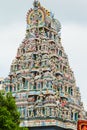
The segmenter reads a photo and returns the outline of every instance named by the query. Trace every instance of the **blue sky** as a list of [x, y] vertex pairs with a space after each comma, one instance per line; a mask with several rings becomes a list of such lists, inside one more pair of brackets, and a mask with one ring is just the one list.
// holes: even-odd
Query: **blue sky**
[[[41, 4], [48, 9], [53, 12], [54, 12], [56, 18], [61, 22], [62, 28], [61, 32], [62, 44], [64, 46], [66, 53], [68, 56], [70, 65], [75, 74], [76, 82], [77, 85], [80, 89], [82, 100], [84, 103], [85, 108], [87, 109], [87, 87], [86, 83], [87, 79], [87, 0], [40, 0]], [[0, 60], [1, 58], [0, 67], [0, 77], [7, 77], [7, 74], [8, 76], [10, 70], [10, 66], [12, 61], [16, 55], [17, 49], [25, 36], [26, 24], [26, 16], [27, 12], [32, 6], [33, 0], [14, 0], [16, 1], [8, 0], [0, 0]]]

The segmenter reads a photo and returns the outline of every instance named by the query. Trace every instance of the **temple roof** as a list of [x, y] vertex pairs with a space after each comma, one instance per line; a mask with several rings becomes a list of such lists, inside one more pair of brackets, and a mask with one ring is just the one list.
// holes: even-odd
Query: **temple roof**
[[58, 33], [60, 31], [61, 27], [61, 26], [60, 22], [56, 19], [54, 17], [54, 13], [53, 13], [42, 6], [38, 0], [34, 0], [33, 5], [34, 7], [29, 10], [27, 14], [27, 29], [29, 29], [35, 27], [35, 26], [40, 27], [47, 26], [48, 24], [49, 29], [51, 27], [57, 31]]

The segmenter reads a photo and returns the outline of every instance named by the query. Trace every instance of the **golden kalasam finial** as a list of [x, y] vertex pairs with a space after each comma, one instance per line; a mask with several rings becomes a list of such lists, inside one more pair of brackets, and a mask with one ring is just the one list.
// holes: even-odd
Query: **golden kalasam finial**
[[34, 3], [33, 4], [35, 8], [39, 7], [40, 5], [40, 4], [39, 0], [34, 0]]

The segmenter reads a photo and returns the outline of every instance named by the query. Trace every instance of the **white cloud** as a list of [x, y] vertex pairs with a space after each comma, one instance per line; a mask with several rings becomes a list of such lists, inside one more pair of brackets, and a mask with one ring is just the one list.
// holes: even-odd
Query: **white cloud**
[[1, 61], [0, 68], [0, 77], [5, 77], [9, 74], [10, 66], [12, 61], [16, 55], [17, 49], [19, 45], [23, 39], [25, 35], [25, 27], [22, 26], [25, 26], [21, 23], [17, 23], [13, 24], [0, 30], [0, 57]]
[[85, 107], [87, 110], [87, 88], [86, 83], [87, 85], [86, 81], [87, 83], [87, 27], [84, 27], [80, 25], [76, 25], [73, 24], [69, 25], [63, 25], [62, 32], [62, 39], [63, 45], [67, 54], [69, 59], [70, 65], [75, 74], [76, 82], [77, 82], [77, 86], [79, 86], [81, 94], [82, 100], [83, 102], [84, 100]]

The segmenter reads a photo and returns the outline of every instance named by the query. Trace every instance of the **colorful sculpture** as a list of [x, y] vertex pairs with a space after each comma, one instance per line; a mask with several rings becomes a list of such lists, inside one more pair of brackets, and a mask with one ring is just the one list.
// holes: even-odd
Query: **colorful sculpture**
[[39, 126], [57, 126], [62, 127], [67, 129], [71, 129], [75, 130], [77, 121], [79, 118], [84, 119], [85, 117], [84, 112], [83, 105], [81, 101], [81, 97], [79, 92], [79, 88], [76, 85], [76, 83], [73, 72], [70, 67], [69, 64], [67, 56], [61, 43], [61, 38], [60, 33], [61, 29], [61, 25], [59, 21], [55, 19], [53, 14], [49, 11], [42, 7], [39, 2], [35, 0], [33, 6], [34, 4], [34, 8], [29, 10], [27, 14], [27, 21], [26, 36], [24, 40], [17, 50], [17, 55], [13, 61], [11, 65], [10, 73], [8, 77], [8, 78], [5, 79], [5, 86], [6, 92], [11, 91], [16, 101], [16, 103], [20, 112], [22, 121], [20, 125], [23, 126], [23, 124], [28, 127]]

